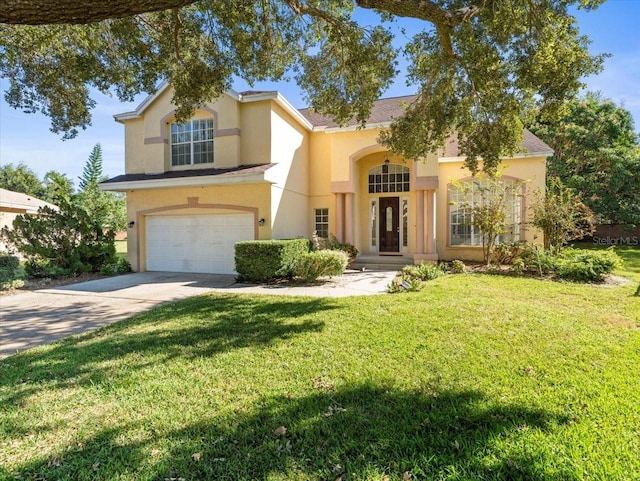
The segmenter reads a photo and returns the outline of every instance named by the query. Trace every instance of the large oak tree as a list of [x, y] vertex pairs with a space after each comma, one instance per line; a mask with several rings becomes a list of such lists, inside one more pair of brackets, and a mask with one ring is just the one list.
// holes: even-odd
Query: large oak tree
[[556, 121], [538, 121], [529, 128], [555, 150], [553, 155], [547, 159], [548, 178], [557, 177], [567, 186], [575, 190], [584, 202], [597, 216], [598, 223], [620, 223], [640, 225], [640, 140], [636, 132], [631, 112], [596, 93], [589, 93], [584, 97], [568, 102], [568, 108], [565, 114]]
[[[442, 145], [447, 135], [457, 130], [468, 165], [475, 171], [482, 156], [485, 170], [494, 171], [501, 156], [516, 152], [524, 127], [537, 109], [545, 119], [559, 116], [565, 99], [574, 96], [582, 86], [581, 77], [599, 71], [603, 58], [587, 53], [588, 40], [580, 35], [569, 7], [594, 8], [603, 0], [199, 0], [4, 0], [0, 5], [0, 74], [11, 82], [5, 96], [9, 104], [29, 112], [40, 111], [52, 118], [52, 130], [70, 139], [89, 124], [95, 103], [90, 97], [90, 87], [128, 101], [142, 91], [151, 92], [160, 79], [167, 78], [173, 86], [178, 118], [187, 118], [196, 106], [221, 95], [236, 74], [250, 82], [294, 76], [313, 108], [342, 122], [354, 117], [363, 124], [374, 101], [387, 89], [397, 74], [397, 55], [405, 55], [409, 63], [407, 79], [418, 90], [417, 98], [381, 138], [391, 149], [409, 158], [420, 158]], [[424, 20], [424, 28], [399, 49], [392, 43], [399, 16]], [[362, 27], [354, 18], [356, 7], [377, 10], [381, 16], [380, 26]]]

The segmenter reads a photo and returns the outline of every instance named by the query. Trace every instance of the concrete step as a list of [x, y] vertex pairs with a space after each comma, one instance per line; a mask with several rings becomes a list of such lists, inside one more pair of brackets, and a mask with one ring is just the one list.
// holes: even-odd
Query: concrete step
[[405, 266], [415, 264], [412, 257], [397, 256], [363, 255], [359, 255], [356, 259], [350, 266], [351, 269], [358, 270], [374, 270], [387, 271], [394, 270], [399, 271]]

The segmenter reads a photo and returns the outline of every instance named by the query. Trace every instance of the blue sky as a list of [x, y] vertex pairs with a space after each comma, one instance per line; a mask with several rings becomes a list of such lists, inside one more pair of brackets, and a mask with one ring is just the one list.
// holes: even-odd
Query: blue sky
[[[121, 103], [116, 99], [96, 94], [97, 105], [93, 112], [92, 126], [82, 132], [73, 140], [64, 141], [49, 131], [50, 121], [41, 114], [26, 114], [11, 108], [1, 99], [0, 104], [0, 165], [23, 162], [31, 168], [42, 178], [47, 171], [56, 170], [67, 174], [76, 183], [93, 146], [99, 142], [103, 150], [103, 171], [108, 177], [124, 173], [124, 127], [113, 120], [113, 115], [133, 109], [145, 96], [132, 104]], [[613, 56], [606, 60], [604, 72], [586, 80], [588, 90], [601, 91], [604, 96], [624, 105], [634, 115], [636, 130], [640, 130], [640, 34], [640, 0], [609, 0], [594, 12], [576, 12], [581, 32], [591, 38], [593, 42], [590, 49], [593, 54], [609, 52]], [[263, 83], [251, 87], [255, 89], [278, 90], [296, 107], [305, 107], [306, 103], [294, 83]], [[413, 92], [400, 77], [384, 96], [406, 95]], [[376, 16], [369, 12], [361, 12], [358, 19], [366, 24], [376, 22]], [[234, 89], [240, 91], [251, 88], [239, 80], [233, 85]], [[4, 93], [9, 83], [4, 79], [0, 79], [0, 89]], [[409, 31], [419, 26], [420, 22], [408, 21]]]

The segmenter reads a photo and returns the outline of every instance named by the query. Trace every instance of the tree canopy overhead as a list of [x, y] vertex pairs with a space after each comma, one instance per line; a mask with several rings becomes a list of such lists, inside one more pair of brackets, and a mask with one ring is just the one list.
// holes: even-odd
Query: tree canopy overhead
[[[90, 97], [90, 87], [130, 102], [141, 91], [151, 92], [161, 79], [167, 78], [173, 86], [178, 118], [186, 120], [196, 106], [215, 98], [231, 86], [233, 75], [251, 82], [294, 77], [314, 109], [343, 123], [353, 117], [363, 124], [374, 101], [382, 95], [397, 74], [397, 56], [403, 54], [409, 62], [407, 77], [419, 95], [404, 117], [396, 120], [380, 140], [406, 158], [421, 158], [441, 146], [449, 133], [460, 133], [460, 146], [470, 168], [476, 170], [481, 157], [486, 171], [494, 172], [501, 156], [516, 153], [523, 129], [537, 110], [545, 119], [559, 116], [565, 99], [574, 96], [582, 86], [580, 79], [601, 69], [603, 57], [588, 54], [588, 39], [580, 35], [569, 7], [594, 8], [604, 0], [334, 0], [233, 0], [226, 2], [211, 0], [112, 0], [108, 2], [85, 0], [5, 0], [0, 7], [0, 74], [11, 82], [5, 96], [9, 105], [30, 112], [41, 111], [52, 119], [52, 130], [70, 139], [91, 122], [90, 110], [96, 105]], [[425, 28], [399, 48], [392, 43], [398, 16], [425, 20]], [[361, 27], [354, 16], [356, 7], [377, 10], [381, 15], [380, 26]]]

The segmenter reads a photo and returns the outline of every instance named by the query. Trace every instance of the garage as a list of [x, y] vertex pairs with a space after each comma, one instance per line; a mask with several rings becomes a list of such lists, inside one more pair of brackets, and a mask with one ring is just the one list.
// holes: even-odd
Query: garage
[[234, 251], [235, 242], [254, 239], [255, 226], [253, 214], [241, 214], [191, 215], [162, 215], [146, 216], [146, 254], [148, 271], [159, 271], [205, 273], [235, 274]]

